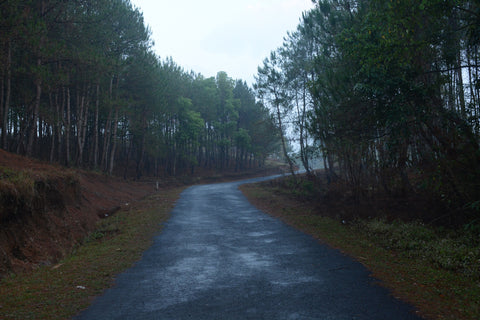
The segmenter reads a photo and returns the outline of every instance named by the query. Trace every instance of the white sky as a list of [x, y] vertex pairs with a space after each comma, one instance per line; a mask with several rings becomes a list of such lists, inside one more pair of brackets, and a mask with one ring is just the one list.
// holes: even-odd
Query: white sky
[[257, 72], [257, 68], [272, 51], [281, 46], [288, 31], [295, 31], [302, 13], [314, 7], [311, 0], [131, 0], [132, 4], [143, 12], [145, 23], [150, 27], [155, 45], [155, 52], [163, 59], [171, 56], [176, 63], [187, 71], [192, 70], [197, 73], [201, 73], [206, 77], [215, 76], [218, 71], [225, 71], [232, 79], [244, 79], [250, 86], [254, 81], [253, 77]]

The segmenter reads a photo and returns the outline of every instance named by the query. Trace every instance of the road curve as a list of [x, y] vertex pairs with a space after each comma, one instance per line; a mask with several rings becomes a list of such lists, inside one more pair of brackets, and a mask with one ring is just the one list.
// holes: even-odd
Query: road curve
[[369, 275], [368, 271], [359, 263], [308, 236], [261, 212], [250, 204], [238, 189], [239, 184], [256, 179], [240, 182], [193, 186], [183, 192], [162, 232], [135, 266], [118, 276], [115, 286], [94, 300], [93, 304], [75, 319], [81, 320], [134, 319], [335, 319], [396, 320], [419, 319], [414, 313], [413, 308], [395, 299]]

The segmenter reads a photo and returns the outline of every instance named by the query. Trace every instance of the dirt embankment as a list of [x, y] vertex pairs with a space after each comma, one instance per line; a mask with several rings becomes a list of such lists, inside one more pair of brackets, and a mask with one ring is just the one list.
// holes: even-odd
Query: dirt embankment
[[0, 277], [9, 272], [18, 272], [30, 270], [40, 265], [52, 264], [71, 252], [74, 247], [79, 244], [93, 231], [98, 220], [111, 215], [121, 207], [154, 192], [155, 185], [151, 182], [130, 182], [100, 174], [79, 171], [51, 165], [16, 155], [0, 150]]
[[110, 216], [123, 206], [128, 206], [130, 202], [137, 201], [151, 194], [173, 186], [220, 182], [279, 173], [284, 169], [284, 164], [273, 161], [262, 167], [240, 172], [224, 171], [220, 173], [215, 171], [199, 171], [193, 176], [181, 177], [174, 179], [162, 179], [158, 185], [155, 180], [139, 182], [125, 180], [97, 173], [82, 171], [49, 164], [6, 152], [0, 149], [0, 278], [10, 272], [19, 272], [31, 270], [40, 265], [50, 265], [55, 263], [84, 241], [95, 228], [97, 221]]

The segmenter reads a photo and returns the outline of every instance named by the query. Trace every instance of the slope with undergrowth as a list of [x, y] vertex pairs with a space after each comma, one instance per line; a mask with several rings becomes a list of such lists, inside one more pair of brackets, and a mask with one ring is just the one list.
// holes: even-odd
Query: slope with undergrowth
[[452, 228], [447, 226], [429, 225], [413, 217], [429, 217], [428, 209], [418, 202], [408, 203], [400, 202], [396, 199], [378, 199], [377, 207], [384, 201], [379, 210], [375, 207], [355, 207], [338, 185], [327, 184], [320, 174], [315, 179], [298, 176], [296, 181], [290, 178], [284, 178], [261, 183], [241, 186], [242, 191], [257, 207], [329, 245], [342, 251], [363, 264], [372, 272], [372, 276], [379, 279], [379, 283], [389, 288], [394, 295], [414, 305], [422, 316], [428, 319], [475, 320], [480, 318], [480, 261], [479, 230], [471, 227]]
[[140, 199], [154, 191], [154, 183], [125, 181], [95, 173], [55, 166], [16, 155], [0, 150], [0, 274], [30, 270], [40, 265], [51, 265], [66, 255], [94, 229], [97, 221], [113, 213], [128, 202]]

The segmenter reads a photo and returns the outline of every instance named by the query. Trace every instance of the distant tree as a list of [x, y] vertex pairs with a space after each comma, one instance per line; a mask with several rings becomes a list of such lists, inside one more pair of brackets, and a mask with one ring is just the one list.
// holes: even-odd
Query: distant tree
[[262, 117], [265, 110], [256, 108], [255, 99], [248, 87], [244, 84], [244, 93], [234, 96], [235, 82], [224, 72], [219, 72], [216, 78], [207, 78], [184, 70], [170, 58], [162, 60], [151, 51], [150, 30], [145, 26], [142, 14], [128, 0], [70, 1], [53, 0], [31, 1], [4, 0], [0, 5], [0, 146], [7, 150], [59, 163], [100, 170], [110, 174], [118, 174], [122, 169], [124, 177], [132, 175], [138, 178], [146, 174], [161, 175], [176, 175], [191, 172], [199, 165], [212, 169], [231, 169], [234, 164], [243, 168], [249, 155], [265, 156], [253, 143], [248, 132], [255, 126], [250, 122]]
[[282, 145], [283, 155], [289, 166], [291, 174], [295, 177], [295, 173], [293, 161], [287, 151], [286, 133], [285, 130], [284, 119], [287, 111], [291, 110], [291, 106], [285, 84], [285, 76], [284, 72], [281, 68], [281, 61], [276, 51], [271, 51], [270, 58], [266, 58], [263, 63], [263, 66], [258, 68], [258, 73], [256, 80], [255, 88], [259, 97], [268, 105], [273, 109], [272, 111], [275, 115], [276, 120]]

